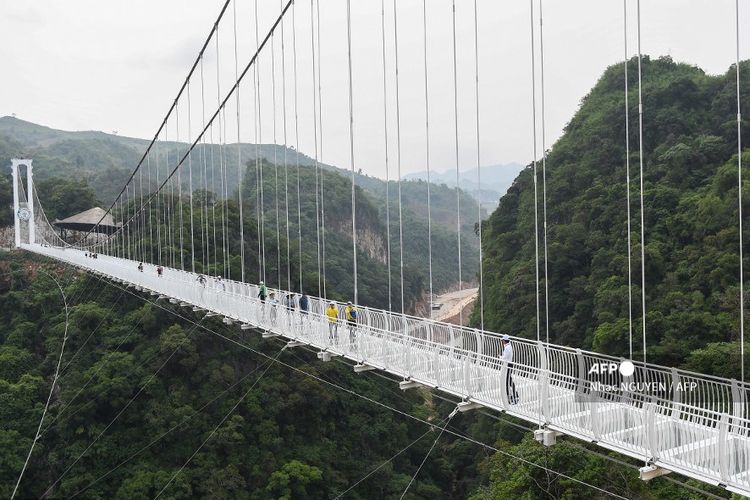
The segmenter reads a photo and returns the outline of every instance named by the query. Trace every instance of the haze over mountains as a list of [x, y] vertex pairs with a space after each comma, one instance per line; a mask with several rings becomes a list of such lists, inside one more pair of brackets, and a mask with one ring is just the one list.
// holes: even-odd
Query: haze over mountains
[[[460, 171], [459, 176], [460, 188], [466, 191], [483, 204], [483, 208], [492, 211], [497, 205], [499, 200], [507, 191], [519, 173], [523, 169], [523, 165], [515, 162], [504, 164], [498, 164], [480, 167], [481, 189], [479, 188], [477, 167]], [[442, 172], [430, 171], [429, 178], [431, 182], [437, 184], [444, 184], [449, 187], [456, 187], [456, 170], [447, 170]], [[428, 171], [420, 171], [404, 175], [401, 179], [410, 180], [418, 179], [427, 181]]]

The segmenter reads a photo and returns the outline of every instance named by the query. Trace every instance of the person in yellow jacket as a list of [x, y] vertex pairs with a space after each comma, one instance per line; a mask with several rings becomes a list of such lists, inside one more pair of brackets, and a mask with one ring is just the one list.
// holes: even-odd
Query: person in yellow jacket
[[325, 312], [328, 319], [329, 339], [331, 341], [337, 341], [338, 314], [338, 310], [334, 302], [330, 302]]
[[355, 306], [351, 302], [347, 302], [344, 312], [349, 332], [350, 342], [354, 342], [356, 335], [355, 336], [357, 321], [357, 310]]

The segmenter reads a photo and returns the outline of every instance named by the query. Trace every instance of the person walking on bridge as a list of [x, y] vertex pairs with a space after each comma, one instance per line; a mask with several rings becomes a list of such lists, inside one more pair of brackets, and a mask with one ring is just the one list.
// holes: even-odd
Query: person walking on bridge
[[308, 321], [309, 303], [309, 297], [303, 292], [298, 300], [300, 312], [300, 327], [304, 329], [304, 323]]
[[357, 314], [357, 310], [350, 300], [345, 309], [345, 318], [348, 326], [349, 334], [349, 339], [352, 344], [356, 340], [356, 336]]
[[512, 405], [517, 404], [519, 398], [516, 389], [511, 373], [512, 372], [513, 354], [513, 349], [509, 335], [503, 335], [501, 339], [503, 350], [501, 357], [501, 360], [507, 365], [506, 378], [506, 393], [508, 398], [508, 402]]
[[265, 281], [261, 281], [260, 280], [259, 285], [258, 297], [263, 304], [265, 304], [266, 298], [268, 295], [268, 290], [264, 282]]
[[328, 319], [329, 341], [332, 341], [338, 344], [337, 331], [338, 323], [339, 319], [338, 314], [338, 310], [334, 302], [330, 302], [329, 306], [326, 309], [326, 316]]

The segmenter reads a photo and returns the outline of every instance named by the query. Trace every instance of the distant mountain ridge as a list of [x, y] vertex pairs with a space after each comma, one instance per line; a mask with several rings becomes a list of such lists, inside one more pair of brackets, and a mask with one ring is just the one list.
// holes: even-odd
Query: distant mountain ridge
[[[500, 199], [507, 191], [524, 166], [516, 162], [483, 166], [478, 170], [481, 177], [481, 189], [478, 182], [478, 171], [476, 167], [459, 172], [460, 188], [470, 194], [484, 205], [489, 203], [493, 209]], [[456, 187], [456, 171], [451, 169], [442, 172], [430, 171], [429, 176], [430, 182], [437, 184], [444, 184], [449, 187]], [[404, 175], [401, 179], [410, 180], [428, 180], [428, 171], [420, 171]]]

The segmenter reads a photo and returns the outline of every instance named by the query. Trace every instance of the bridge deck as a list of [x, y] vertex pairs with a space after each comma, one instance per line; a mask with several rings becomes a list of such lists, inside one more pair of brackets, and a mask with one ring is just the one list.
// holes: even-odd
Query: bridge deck
[[[501, 346], [496, 334], [360, 306], [359, 324], [351, 334], [346, 324], [338, 324], [336, 337], [331, 338], [322, 299], [311, 297], [309, 315], [259, 302], [255, 285], [207, 277], [206, 285], [199, 284], [197, 274], [165, 267], [163, 277], [158, 277], [154, 266], [145, 264], [141, 273], [133, 261], [100, 254], [96, 260], [85, 256], [83, 251], [22, 243], [22, 248], [128, 283], [153, 293], [164, 295], [235, 320], [383, 370], [554, 430], [651, 463], [738, 493], [750, 495], [750, 423], [747, 418], [747, 387], [734, 381], [664, 367], [636, 363], [636, 372], [626, 382], [665, 384], [663, 390], [647, 394], [623, 391], [612, 394], [594, 394], [588, 372], [593, 364], [620, 361], [609, 356], [513, 337], [514, 361], [510, 367], [499, 361]], [[506, 374], [510, 368], [519, 397], [518, 404], [510, 404], [506, 389]], [[618, 373], [600, 377], [601, 383], [619, 383]]]

